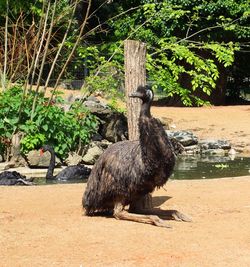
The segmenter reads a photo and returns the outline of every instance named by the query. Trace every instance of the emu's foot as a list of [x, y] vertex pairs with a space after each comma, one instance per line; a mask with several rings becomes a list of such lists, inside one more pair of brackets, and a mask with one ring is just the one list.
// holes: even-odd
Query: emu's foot
[[169, 214], [173, 220], [180, 221], [188, 222], [192, 222], [192, 219], [188, 216], [176, 210], [170, 210], [165, 212], [169, 212]]
[[176, 210], [163, 210], [159, 208], [154, 208], [152, 209], [145, 209], [133, 211], [135, 213], [151, 215], [155, 215], [160, 217], [161, 218], [169, 220], [183, 221], [186, 222], [192, 222], [192, 219], [188, 216]]
[[172, 227], [165, 223], [166, 222], [155, 215], [148, 215], [140, 214], [130, 213], [126, 211], [121, 203], [116, 203], [114, 210], [114, 214], [113, 214], [115, 218], [121, 220], [125, 220], [137, 222], [142, 223], [154, 225], [159, 227], [170, 228]]
[[158, 217], [159, 216], [152, 215], [148, 217], [150, 217], [152, 221], [152, 222], [155, 226], [167, 228], [172, 228], [172, 226], [168, 224], [163, 220]]

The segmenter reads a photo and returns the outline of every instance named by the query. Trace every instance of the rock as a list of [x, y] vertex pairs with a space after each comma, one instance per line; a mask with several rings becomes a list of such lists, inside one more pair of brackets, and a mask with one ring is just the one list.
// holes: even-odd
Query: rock
[[91, 145], [88, 149], [86, 153], [83, 157], [83, 159], [82, 157], [84, 163], [89, 165], [93, 165], [99, 157], [103, 152], [103, 149], [102, 149], [94, 143], [91, 143]]
[[98, 133], [94, 134], [92, 137], [92, 141], [102, 141], [103, 137]]
[[225, 156], [225, 150], [220, 148], [216, 149], [210, 149], [202, 150], [202, 153], [209, 156], [209, 155], [224, 156]]
[[200, 151], [200, 147], [197, 143], [197, 145], [193, 145], [184, 147], [186, 154], [190, 155], [199, 154], [200, 154], [201, 150]]
[[103, 138], [111, 142], [116, 142], [128, 139], [128, 134], [127, 119], [122, 113], [114, 112], [115, 113], [107, 114], [101, 126], [100, 127], [99, 133], [101, 134]]
[[233, 155], [237, 154], [237, 151], [233, 148], [231, 148], [228, 152], [229, 155]]
[[204, 140], [200, 141], [200, 144], [201, 150], [215, 149], [219, 149], [228, 150], [231, 148], [231, 144], [227, 141], [226, 140], [222, 140], [206, 139], [208, 140]]
[[99, 100], [92, 96], [93, 97], [90, 97], [85, 101], [83, 103], [90, 111], [90, 112], [96, 116], [100, 119], [100, 123], [98, 133], [101, 135], [103, 139], [106, 139], [111, 142], [116, 142], [120, 141], [125, 140], [128, 138], [128, 134], [127, 119], [123, 113], [120, 113], [112, 110], [106, 105], [100, 102]]
[[168, 130], [166, 131], [169, 137], [172, 137], [178, 140], [183, 146], [187, 146], [196, 145], [198, 143], [198, 139], [192, 132], [188, 131], [170, 131]]
[[83, 157], [78, 154], [74, 152], [70, 152], [68, 156], [65, 161], [68, 166], [77, 165], [80, 163], [81, 163], [82, 159], [82, 158]]
[[3, 162], [3, 158], [1, 154], [0, 157], [0, 162]]
[[84, 106], [88, 108], [90, 111], [92, 113], [98, 117], [100, 117], [102, 115], [112, 113], [112, 110], [106, 105], [102, 103], [97, 99], [93, 97], [92, 98], [88, 98], [87, 100], [83, 102]]
[[[28, 165], [31, 167], [48, 167], [49, 165], [51, 156], [49, 152], [48, 151], [46, 152], [41, 156], [39, 150], [33, 150], [29, 152], [26, 157], [27, 159]], [[56, 166], [60, 166], [61, 164], [60, 158], [56, 157]]]
[[107, 147], [113, 143], [108, 141], [109, 140], [104, 139], [100, 141], [95, 141], [94, 143], [99, 147], [104, 150], [107, 148], [109, 148]]

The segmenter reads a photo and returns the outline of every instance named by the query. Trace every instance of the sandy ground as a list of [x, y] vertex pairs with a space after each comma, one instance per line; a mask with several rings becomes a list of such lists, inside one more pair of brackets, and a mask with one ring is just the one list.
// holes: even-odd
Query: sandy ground
[[172, 229], [163, 228], [126, 221], [119, 221], [112, 218], [98, 217], [82, 217], [81, 202], [82, 194], [85, 188], [83, 184], [25, 187], [0, 187], [0, 205], [1, 209], [0, 218], [0, 266], [120, 266], [237, 266], [246, 267], [250, 265], [250, 234], [249, 230], [250, 220], [250, 176], [247, 177], [210, 180], [180, 181], [171, 181], [166, 185], [167, 192], [162, 189], [154, 193], [153, 197], [154, 205], [166, 209], [176, 209], [192, 216], [193, 222], [189, 223], [169, 221]]
[[250, 153], [250, 104], [245, 106], [215, 106], [195, 108], [157, 107], [152, 107], [152, 112], [154, 116], [162, 118], [169, 122], [172, 130], [190, 130], [200, 138], [198, 139], [220, 139], [229, 140], [234, 148], [238, 149], [240, 151], [244, 151]]
[[[171, 229], [159, 228], [154, 226], [125, 221], [118, 221], [112, 218], [100, 217], [86, 217], [82, 216], [81, 200], [85, 185], [81, 184], [50, 185], [26, 187], [0, 187], [0, 266], [99, 266], [224, 266], [250, 266], [250, 193], [250, 176], [244, 177], [211, 180], [169, 181], [164, 188], [154, 192], [153, 197], [154, 205], [159, 206], [163, 209], [177, 209], [193, 217], [193, 223], [187, 223], [170, 221]], [[176, 129], [192, 130], [201, 138], [221, 138], [230, 140], [234, 146], [250, 146], [250, 106], [237, 106], [233, 107], [177, 108], [153, 108], [153, 115], [170, 119], [170, 124]]]

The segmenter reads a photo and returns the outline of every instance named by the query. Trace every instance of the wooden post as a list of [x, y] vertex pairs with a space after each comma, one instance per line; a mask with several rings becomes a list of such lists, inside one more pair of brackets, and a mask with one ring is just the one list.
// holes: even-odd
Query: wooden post
[[125, 70], [125, 87], [127, 108], [128, 124], [128, 128], [129, 140], [138, 140], [139, 138], [138, 121], [140, 109], [141, 104], [139, 99], [135, 98], [130, 98], [129, 95], [135, 91], [139, 85], [146, 85], [146, 70], [145, 66], [146, 58], [146, 44], [138, 41], [131, 40], [127, 40], [124, 42]]
[[[146, 44], [138, 41], [128, 40], [124, 41], [125, 65], [125, 87], [127, 108], [128, 128], [129, 140], [139, 140], [139, 135], [138, 120], [140, 111], [141, 103], [140, 99], [134, 98], [130, 98], [129, 95], [136, 90], [139, 85], [146, 85], [146, 69], [145, 65], [146, 61]], [[146, 209], [144, 208], [151, 209], [152, 207], [152, 197], [149, 193], [136, 202], [130, 205], [130, 210], [135, 213], [137, 210]]]

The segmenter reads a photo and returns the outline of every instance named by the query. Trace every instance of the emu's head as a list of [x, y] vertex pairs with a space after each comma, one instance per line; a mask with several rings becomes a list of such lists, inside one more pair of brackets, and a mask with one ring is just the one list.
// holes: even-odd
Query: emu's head
[[146, 102], [151, 102], [153, 100], [154, 96], [153, 92], [150, 86], [149, 85], [143, 86], [139, 85], [136, 91], [137, 92], [135, 92], [128, 96], [134, 98], [140, 98], [144, 104]]

